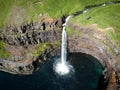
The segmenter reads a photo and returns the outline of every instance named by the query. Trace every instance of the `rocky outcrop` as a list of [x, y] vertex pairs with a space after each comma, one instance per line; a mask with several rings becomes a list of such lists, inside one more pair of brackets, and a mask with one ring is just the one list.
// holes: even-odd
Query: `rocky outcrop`
[[[106, 62], [107, 62], [113, 66], [113, 68], [117, 68], [116, 63], [117, 65], [120, 56], [119, 47], [115, 45], [115, 43], [111, 41], [111, 39], [107, 36], [105, 31], [108, 29], [106, 27], [106, 30], [101, 30], [98, 28], [97, 27], [94, 23], [94, 25], [91, 25], [86, 28], [82, 28], [77, 26], [72, 26], [69, 22], [69, 28], [70, 26], [73, 30], [77, 30], [79, 34], [80, 32], [81, 34], [80, 36], [74, 35], [70, 35], [72, 36], [68, 37], [68, 43], [69, 51], [72, 52], [81, 52], [89, 54], [95, 57], [100, 61], [104, 68]], [[112, 30], [112, 28], [109, 28], [109, 30]]]
[[0, 59], [0, 70], [3, 71], [15, 74], [31, 74], [33, 72], [34, 68], [32, 64], [30, 64], [32, 63], [26, 60], [25, 62], [25, 59], [22, 63], [22, 61], [20, 62], [16, 62], [4, 59]]
[[14, 74], [25, 74], [23, 75], [31, 74], [37, 70], [44, 64], [46, 60], [50, 59], [50, 58], [55, 56], [56, 55], [60, 54], [60, 48], [49, 48], [47, 49], [34, 60], [25, 60], [13, 61], [5, 59], [0, 59], [0, 70], [3, 71], [8, 72]]
[[111, 75], [110, 79], [108, 83], [107, 89], [105, 90], [117, 90], [116, 86], [117, 88], [117, 86], [116, 73], [113, 71]]
[[60, 37], [59, 38], [60, 34], [59, 36], [60, 33], [59, 33], [61, 29], [61, 27], [60, 29], [62, 23], [61, 22], [60, 20], [56, 20], [52, 22], [51, 23], [47, 21], [43, 22], [45, 21], [41, 22], [34, 22], [34, 23], [32, 22], [28, 24], [24, 24], [19, 27], [12, 26], [8, 26], [4, 27], [3, 32], [1, 36], [1, 38], [4, 42], [9, 44], [10, 45], [19, 45], [26, 46], [40, 43], [47, 42], [52, 42], [59, 39]]
[[[59, 42], [61, 39], [61, 29], [62, 21], [60, 18], [59, 20], [55, 19], [48, 18], [44, 18], [39, 21], [28, 23], [30, 24], [23, 24], [20, 26], [8, 26], [8, 25], [3, 28], [2, 33], [0, 36], [0, 39], [5, 42], [5, 48], [9, 53], [9, 57], [5, 59], [4, 58], [0, 58], [0, 70], [8, 72], [15, 74], [31, 74], [41, 66], [48, 58], [58, 54], [60, 45], [60, 44], [56, 42]], [[37, 54], [37, 55], [34, 54], [38, 53]], [[46, 45], [45, 47], [43, 46]]]

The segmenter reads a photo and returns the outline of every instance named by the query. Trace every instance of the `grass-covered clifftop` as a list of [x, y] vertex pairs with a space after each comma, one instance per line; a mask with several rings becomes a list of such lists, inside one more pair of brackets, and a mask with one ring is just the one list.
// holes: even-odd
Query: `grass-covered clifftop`
[[[0, 12], [1, 10], [0, 17], [0, 27], [3, 27], [6, 23], [15, 24], [20, 24], [17, 22], [22, 22], [20, 23], [32, 21], [37, 19], [38, 15], [42, 14], [46, 14], [51, 17], [54, 18], [59, 18], [63, 16], [64, 15], [69, 15], [77, 11], [79, 11], [83, 9], [87, 6], [89, 5], [93, 5], [102, 3], [106, 2], [111, 1], [111, 0], [95, 0], [97, 1], [89, 0], [0, 0]], [[111, 27], [114, 29], [114, 33], [111, 34], [113, 40], [114, 39], [120, 45], [119, 40], [120, 36], [120, 32], [119, 27], [120, 27], [119, 23], [120, 19], [120, 12], [119, 7], [120, 9], [120, 4], [118, 4], [113, 5], [107, 5], [109, 6], [95, 8], [86, 13], [75, 18], [72, 20], [76, 23], [78, 23], [82, 25], [97, 24], [98, 24], [99, 27], [104, 28]], [[92, 17], [88, 20], [86, 18], [88, 17]], [[15, 7], [20, 7], [17, 9], [13, 7]], [[120, 1], [118, 0], [112, 0], [113, 1]], [[12, 13], [13, 15], [10, 14]]]
[[[109, 28], [108, 31], [106, 30], [111, 38], [112, 39], [120, 46], [120, 31], [119, 27], [120, 29], [120, 23], [119, 25], [120, 17], [119, 19], [120, 15], [120, 12], [119, 7], [120, 9], [120, 4], [112, 4], [114, 5], [103, 6], [105, 7], [100, 7], [92, 9], [86, 13], [72, 19], [72, 21], [76, 23], [76, 24], [80, 23], [82, 25], [86, 26], [92, 24], [97, 24], [98, 26], [99, 27], [103, 29], [105, 28]], [[90, 19], [87, 19], [88, 18]]]

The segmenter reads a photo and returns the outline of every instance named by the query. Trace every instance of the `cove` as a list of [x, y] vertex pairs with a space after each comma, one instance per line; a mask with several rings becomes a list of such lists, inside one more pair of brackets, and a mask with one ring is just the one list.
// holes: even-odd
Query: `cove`
[[102, 69], [103, 71], [101, 64], [93, 57], [89, 55], [81, 53], [70, 53], [68, 56], [68, 62], [73, 66], [75, 71], [74, 72], [67, 75], [62, 76], [56, 75], [55, 71], [53, 69], [53, 65], [56, 60], [58, 61], [60, 60], [60, 56], [56, 56], [47, 61], [41, 68], [41, 69], [31, 75], [13, 75], [8, 73], [2, 72], [0, 72], [0, 90], [101, 90], [103, 89], [98, 89], [99, 86], [97, 85], [102, 85], [98, 82], [101, 80], [102, 73]]

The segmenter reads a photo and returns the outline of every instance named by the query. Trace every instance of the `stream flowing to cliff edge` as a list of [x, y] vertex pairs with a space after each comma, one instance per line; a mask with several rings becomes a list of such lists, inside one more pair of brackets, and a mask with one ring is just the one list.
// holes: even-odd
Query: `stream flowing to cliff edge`
[[120, 4], [120, 1], [110, 1], [108, 2], [103, 3], [92, 5], [86, 6], [83, 10], [79, 11], [76, 12], [71, 15], [74, 16], [78, 16], [78, 15], [86, 13], [90, 10], [94, 8], [107, 6], [110, 5], [116, 4]]

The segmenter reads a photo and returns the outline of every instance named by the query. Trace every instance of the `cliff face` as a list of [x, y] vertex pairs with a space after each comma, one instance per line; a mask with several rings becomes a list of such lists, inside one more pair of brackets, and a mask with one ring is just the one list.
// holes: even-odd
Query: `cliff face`
[[[3, 28], [2, 33], [0, 37], [1, 41], [2, 41], [6, 44], [4, 46], [6, 51], [10, 54], [9, 55], [6, 59], [4, 58], [0, 58], [0, 70], [1, 70], [12, 73], [17, 74], [29, 74], [33, 72], [35, 70], [42, 64], [45, 62], [47, 56], [48, 59], [48, 57], [56, 55], [57, 52], [59, 51], [61, 34], [61, 27], [62, 23], [61, 19], [57, 20], [58, 19], [45, 18], [41, 17], [41, 20], [36, 22], [32, 22], [28, 24], [23, 24], [19, 26], [8, 26], [8, 25]], [[37, 68], [35, 65], [35, 61], [40, 63], [39, 64]], [[41, 56], [41, 60], [40, 58]]]
[[[19, 26], [6, 26], [2, 29], [2, 33], [0, 36], [0, 40], [4, 42], [5, 44], [5, 49], [8, 53], [9, 51], [9, 55], [6, 59], [4, 58], [0, 58], [0, 70], [8, 72], [15, 74], [31, 74], [35, 71], [39, 69], [44, 63], [45, 61], [49, 59], [53, 56], [60, 54], [60, 44], [61, 36], [62, 24], [64, 20], [60, 19], [56, 20], [58, 19], [45, 18], [40, 21], [36, 22], [32, 22], [28, 24], [23, 24]], [[68, 35], [68, 49], [69, 53], [79, 52], [88, 54], [98, 59], [99, 63], [100, 62], [104, 69], [103, 74], [106, 81], [109, 81], [112, 76], [112, 73], [115, 72], [119, 79], [119, 75], [120, 69], [118, 61], [120, 57], [120, 48], [108, 37], [107, 33], [108, 31], [112, 31], [114, 32], [113, 28], [108, 28], [102, 29], [98, 28], [96, 24], [93, 24], [87, 27], [83, 27], [79, 25], [77, 25], [71, 22], [68, 22], [68, 27], [74, 32]], [[117, 80], [115, 84], [116, 86]]]
[[107, 36], [108, 31], [113, 31], [113, 28], [108, 28], [102, 29], [98, 28], [96, 24], [93, 24], [87, 27], [81, 27], [77, 25], [72, 24], [74, 23], [69, 23], [68, 26], [72, 28], [75, 32], [76, 30], [82, 34], [79, 36], [75, 35], [75, 34], [70, 36], [69, 38], [68, 36], [68, 43], [69, 51], [72, 52], [81, 52], [89, 54], [97, 58], [99, 61], [103, 66], [104, 68], [105, 64], [106, 63], [110, 63], [111, 67], [112, 65], [114, 69], [119, 67], [119, 66], [117, 67], [116, 64], [118, 64], [118, 61], [120, 57], [120, 53], [119, 50], [120, 48], [110, 39], [108, 35]]
[[[5, 48], [9, 53], [9, 57], [6, 59], [1, 59], [1, 69], [9, 72], [16, 73], [32, 73], [34, 70], [35, 69], [33, 65], [31, 64], [35, 61], [43, 54], [43, 58], [44, 57], [46, 52], [50, 54], [49, 52], [53, 51], [60, 52], [60, 43], [58, 43], [61, 39], [61, 32], [62, 20], [55, 20], [48, 18], [42, 21], [38, 22], [32, 22], [28, 24], [24, 24], [18, 27], [12, 26], [7, 26], [3, 28], [3, 31], [1, 35], [1, 41], [2, 39], [5, 43]], [[69, 35], [68, 36], [68, 50], [71, 52], [80, 52], [92, 55], [92, 56], [96, 57], [103, 66], [103, 67], [107, 67], [106, 65], [109, 63], [111, 67], [118, 71], [119, 69], [118, 60], [120, 56], [119, 48], [112, 42], [106, 34], [108, 30], [114, 30], [111, 28], [107, 28], [104, 30], [103, 30], [99, 28], [94, 24], [87, 27], [81, 27], [72, 23], [68, 23], [68, 27], [72, 28], [73, 32], [77, 32], [82, 34], [79, 35], [76, 33]], [[24, 66], [28, 66], [31, 68], [24, 69], [20, 71], [18, 70], [20, 69], [26, 67]], [[39, 61], [42, 63], [43, 63], [44, 59], [43, 61]], [[15, 71], [14, 68], [17, 68]]]

